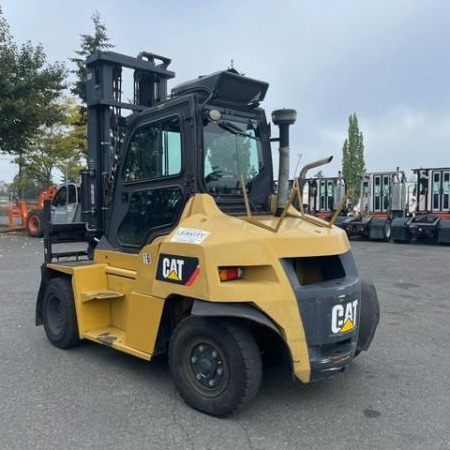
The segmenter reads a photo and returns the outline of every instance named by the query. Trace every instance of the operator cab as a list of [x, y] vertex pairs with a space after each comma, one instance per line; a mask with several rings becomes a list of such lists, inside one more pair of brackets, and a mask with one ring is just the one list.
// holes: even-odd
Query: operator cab
[[187, 201], [194, 193], [207, 193], [213, 196], [219, 208], [226, 214], [245, 214], [245, 207], [242, 178], [246, 188], [250, 206], [253, 214], [268, 213], [268, 202], [273, 183], [269, 129], [264, 112], [258, 105], [264, 96], [269, 84], [242, 76], [232, 69], [207, 76], [181, 85], [173, 89], [171, 99], [136, 114], [129, 125], [129, 131], [120, 154], [107, 230], [99, 248], [105, 246], [135, 252], [157, 237], [169, 233], [176, 225]]
[[54, 224], [61, 224], [79, 222], [81, 221], [80, 200], [80, 187], [74, 183], [67, 183], [59, 187], [54, 197], [51, 202], [51, 222]]
[[254, 213], [267, 212], [268, 198], [272, 190], [272, 170], [270, 144], [270, 132], [263, 110], [258, 106], [264, 98], [269, 84], [240, 75], [235, 69], [228, 69], [181, 84], [172, 90], [172, 97], [178, 97], [195, 93], [197, 105], [199, 129], [197, 133], [200, 137], [197, 148], [199, 159], [197, 177], [198, 181], [197, 192], [206, 192], [214, 197], [218, 206], [225, 212], [231, 214], [243, 214], [245, 210], [242, 191], [244, 182]]
[[[264, 117], [249, 117], [233, 115], [226, 115], [226, 110], [222, 113], [219, 109], [211, 108], [204, 111], [204, 123], [202, 129], [202, 161], [203, 167], [200, 167], [199, 185], [199, 191], [208, 193], [214, 197], [219, 208], [229, 214], [245, 214], [245, 207], [243, 197], [243, 185], [245, 185], [252, 210], [255, 214], [268, 212], [268, 198], [271, 193], [272, 179], [272, 169], [270, 155], [270, 145], [267, 127]], [[212, 121], [211, 116], [219, 118]]]

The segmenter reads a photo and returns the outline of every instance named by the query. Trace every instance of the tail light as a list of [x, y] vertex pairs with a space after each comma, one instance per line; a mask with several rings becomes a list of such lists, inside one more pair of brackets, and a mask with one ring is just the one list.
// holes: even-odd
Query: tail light
[[219, 278], [221, 282], [231, 281], [241, 279], [243, 278], [243, 269], [239, 267], [219, 267], [218, 271], [219, 275]]

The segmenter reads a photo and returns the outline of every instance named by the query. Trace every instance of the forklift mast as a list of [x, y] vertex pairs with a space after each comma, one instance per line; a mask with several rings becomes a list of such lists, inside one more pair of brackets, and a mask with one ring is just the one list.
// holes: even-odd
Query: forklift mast
[[[98, 52], [87, 59], [86, 65], [88, 73], [87, 86], [88, 155], [87, 169], [81, 172], [82, 184], [82, 219], [86, 224], [91, 237], [99, 238], [104, 232], [107, 212], [111, 199], [111, 194], [120, 147], [122, 143], [126, 126], [126, 117], [123, 110], [132, 115], [167, 100], [167, 81], [175, 76], [174, 72], [167, 70], [171, 60], [165, 57], [143, 51], [135, 58], [112, 52]], [[122, 83], [124, 76], [124, 69], [131, 69], [133, 76], [133, 101], [122, 101]]]

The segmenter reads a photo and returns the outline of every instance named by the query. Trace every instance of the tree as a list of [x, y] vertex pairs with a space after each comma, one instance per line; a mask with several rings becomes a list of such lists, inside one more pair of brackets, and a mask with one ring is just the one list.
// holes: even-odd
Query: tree
[[14, 41], [10, 33], [9, 27], [0, 10], [0, 153], [6, 153], [19, 156], [23, 154], [31, 140], [42, 125], [47, 125], [58, 119], [58, 108], [55, 108], [55, 100], [59, 98], [63, 90], [66, 73], [64, 66], [57, 62], [53, 64], [48, 64], [42, 45], [35, 46], [29, 41], [19, 47]]
[[57, 162], [57, 167], [63, 174], [63, 181], [75, 181], [79, 179], [79, 171], [85, 167], [87, 161], [83, 161], [87, 152], [87, 143], [86, 139], [87, 133], [87, 126], [81, 122], [81, 113], [78, 105], [76, 105], [75, 99], [67, 99], [67, 112], [64, 124], [67, 128], [66, 134], [60, 138], [60, 144], [62, 153]]
[[85, 141], [86, 131], [85, 127], [79, 125], [80, 117], [79, 108], [74, 99], [70, 98], [65, 100], [59, 104], [60, 114], [61, 120], [50, 125], [42, 127], [31, 142], [28, 150], [22, 158], [21, 162], [24, 168], [24, 182], [28, 182], [31, 180], [43, 188], [53, 183], [52, 173], [55, 169], [59, 169], [63, 174], [65, 180], [70, 181], [78, 180], [79, 175], [79, 171], [82, 167], [81, 162], [82, 158], [85, 153]]
[[66, 75], [65, 65], [59, 63], [49, 64], [42, 45], [35, 46], [29, 41], [19, 47], [14, 41], [0, 7], [0, 152], [15, 156], [15, 161], [19, 166], [19, 172], [17, 177], [18, 195], [22, 198], [22, 174], [23, 162], [31, 142], [43, 126], [48, 126], [60, 119], [60, 112], [57, 101], [65, 87], [64, 83]]
[[0, 197], [8, 197], [10, 192], [12, 188], [12, 185], [2, 180], [0, 180]]
[[346, 183], [347, 189], [352, 190], [353, 194], [351, 198], [354, 205], [357, 202], [361, 193], [361, 174], [366, 171], [364, 156], [364, 149], [363, 134], [359, 131], [358, 120], [355, 113], [349, 116], [348, 138], [345, 141], [343, 147], [342, 173]]
[[114, 47], [113, 45], [109, 43], [109, 39], [105, 25], [101, 23], [100, 15], [97, 11], [92, 15], [91, 19], [94, 25], [94, 35], [81, 34], [81, 48], [74, 52], [79, 56], [74, 58], [70, 58], [71, 62], [75, 63], [77, 68], [71, 72], [76, 75], [77, 80], [71, 89], [71, 93], [76, 96], [81, 100], [82, 104], [80, 108], [82, 120], [85, 125], [86, 121], [86, 105], [87, 101], [86, 96], [87, 70], [85, 65], [87, 57], [99, 51], [107, 50]]

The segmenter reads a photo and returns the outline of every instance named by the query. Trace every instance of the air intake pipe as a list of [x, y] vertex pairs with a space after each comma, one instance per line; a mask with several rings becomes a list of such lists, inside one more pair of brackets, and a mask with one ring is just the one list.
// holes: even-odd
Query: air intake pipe
[[295, 123], [297, 116], [297, 112], [293, 109], [280, 109], [272, 112], [272, 121], [274, 125], [279, 126], [279, 155], [279, 170], [277, 194], [276, 213], [277, 216], [281, 215], [287, 201], [289, 193], [289, 170], [290, 166], [289, 131], [289, 126]]

